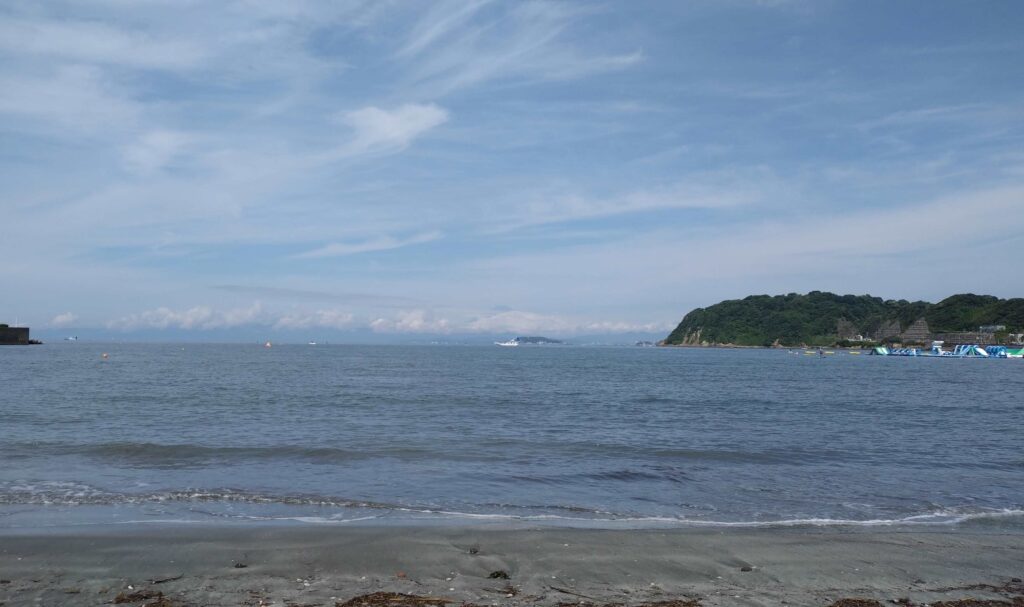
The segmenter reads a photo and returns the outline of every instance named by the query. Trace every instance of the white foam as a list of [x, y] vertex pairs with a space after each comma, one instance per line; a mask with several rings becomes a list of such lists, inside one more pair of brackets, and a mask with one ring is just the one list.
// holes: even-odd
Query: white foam
[[[766, 520], [729, 521], [677, 516], [621, 516], [605, 511], [593, 511], [584, 515], [466, 512], [313, 496], [276, 496], [229, 489], [206, 490], [195, 488], [185, 490], [132, 494], [114, 493], [80, 483], [66, 482], [34, 482], [19, 480], [0, 487], [0, 506], [90, 506], [163, 504], [230, 503], [253, 504], [252, 512], [206, 512], [211, 516], [258, 521], [291, 521], [310, 524], [348, 524], [372, 520], [403, 521], [466, 521], [546, 524], [554, 526], [619, 527], [710, 527], [733, 528], [808, 527], [868, 527], [938, 525], [955, 525], [975, 520], [1024, 517], [1024, 510], [1017, 507], [999, 508], [955, 507], [938, 509], [897, 518], [877, 518], [863, 519], [812, 517]], [[277, 505], [293, 510], [279, 515], [264, 515], [259, 508]], [[307, 515], [294, 508], [329, 508], [326, 515]], [[861, 509], [870, 511], [871, 504], [855, 504]], [[156, 521], [148, 518], [146, 522], [187, 522], [179, 520]]]
[[488, 513], [469, 513], [453, 511], [401, 508], [397, 511], [460, 519], [534, 522], [557, 521], [573, 524], [598, 525], [664, 525], [673, 526], [758, 528], [812, 526], [816, 527], [839, 526], [862, 527], [917, 525], [952, 525], [980, 519], [1005, 518], [1024, 516], [1024, 510], [1011, 508], [982, 511], [966, 512], [949, 509], [891, 519], [865, 519], [805, 518], [782, 519], [762, 521], [721, 521], [660, 516], [646, 517], [613, 517], [609, 518], [579, 517], [546, 514], [530, 515], [519, 515]]

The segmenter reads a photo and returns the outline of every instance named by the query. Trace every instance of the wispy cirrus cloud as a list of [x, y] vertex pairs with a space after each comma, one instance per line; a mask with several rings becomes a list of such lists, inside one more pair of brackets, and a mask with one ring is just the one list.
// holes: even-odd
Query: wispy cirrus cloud
[[[101, 69], [85, 65], [60, 65], [39, 71], [31, 70], [0, 73], [0, 115], [7, 114], [36, 121], [35, 127], [47, 134], [61, 138], [83, 134], [96, 135], [102, 133], [109, 136], [109, 131], [122, 132], [138, 122], [143, 112], [142, 105], [130, 97], [121, 86], [107, 77]], [[18, 128], [25, 129], [33, 125], [21, 124]]]
[[330, 243], [318, 248], [295, 255], [296, 259], [308, 259], [344, 256], [377, 251], [390, 250], [429, 242], [440, 239], [443, 235], [439, 232], [435, 231], [417, 234], [404, 238], [397, 238], [390, 236], [383, 236], [363, 241], [353, 242], [340, 242]]
[[351, 305], [396, 306], [409, 306], [416, 303], [422, 303], [411, 297], [380, 294], [326, 291], [274, 286], [228, 285], [214, 285], [213, 289], [231, 293], [267, 298], [294, 301], [329, 301], [346, 303]]
[[[696, 301], [749, 289], [837, 288], [923, 298], [929, 286], [997, 291], [1019, 281], [1020, 270], [1009, 255], [990, 254], [993, 240], [1012, 243], [1019, 231], [1014, 195], [1024, 182], [1022, 93], [1009, 74], [1024, 58], [1013, 19], [997, 19], [970, 5], [942, 5], [912, 31], [916, 8], [893, 4], [877, 10], [803, 1], [772, 8], [753, 2], [650, 5], [479, 1], [433, 3], [233, 1], [216, 4], [47, 0], [0, 6], [0, 131], [4, 136], [2, 210], [9, 229], [0, 240], [0, 259], [23, 288], [3, 299], [16, 313], [36, 309], [38, 326], [74, 309], [79, 327], [117, 318], [138, 326], [202, 327], [346, 326], [392, 332], [433, 330], [586, 331], [592, 325], [641, 327], [675, 319]], [[879, 21], [871, 45], [849, 28], [850, 17]], [[257, 313], [245, 302], [251, 299], [269, 302]], [[888, 279], [906, 266], [910, 277]], [[415, 292], [415, 301], [391, 295]]]
[[720, 210], [754, 204], [787, 193], [793, 195], [792, 186], [787, 185], [767, 167], [749, 167], [741, 169], [730, 169], [707, 173], [695, 173], [688, 178], [668, 186], [628, 191], [620, 195], [605, 197], [545, 192], [520, 194], [524, 197], [503, 202], [487, 219], [494, 225], [486, 231], [505, 232], [525, 227], [569, 222], [656, 211], [690, 209]]
[[[691, 231], [657, 230], [623, 241], [581, 245], [543, 254], [524, 252], [468, 262], [478, 276], [501, 276], [505, 283], [519, 284], [528, 281], [539, 291], [570, 293], [577, 299], [599, 298], [611, 308], [630, 305], [637, 293], [649, 294], [640, 305], [663, 306], [675, 300], [690, 284], [699, 287], [699, 306], [752, 293], [779, 293], [817, 289], [892, 293], [911, 286], [933, 301], [949, 295], [950, 287], [928, 272], [929, 265], [940, 264], [950, 272], [961, 273], [974, 266], [970, 278], [962, 278], [965, 290], [976, 289], [977, 282], [996, 284], [1005, 269], [998, 261], [999, 253], [1024, 244], [1024, 215], [1013, 212], [1024, 200], [1024, 187], [959, 192], [906, 207], [849, 210], [841, 214], [823, 213], [806, 217], [769, 219], [743, 226], [729, 225]], [[870, 273], [879, 289], [864, 289], [856, 278]], [[989, 287], [1002, 296], [1013, 296], [1011, 290]], [[994, 260], [991, 264], [970, 262], [977, 256]], [[479, 288], [496, 289], [501, 285], [482, 283]], [[600, 267], [599, 281], [587, 276]], [[844, 286], [854, 280], [859, 287]], [[897, 234], [923, 236], [893, 237]]]
[[30, 54], [81, 63], [94, 63], [163, 70], [178, 70], [196, 66], [207, 56], [204, 48], [181, 38], [156, 37], [141, 31], [130, 31], [95, 21], [73, 20], [49, 20], [6, 17], [0, 21], [0, 49], [8, 53]]
[[448, 1], [434, 4], [416, 24], [405, 43], [397, 52], [398, 57], [408, 60], [410, 79], [419, 91], [434, 96], [441, 96], [491, 81], [512, 80], [527, 81], [560, 80], [580, 78], [597, 73], [630, 67], [643, 59], [643, 52], [635, 48], [619, 53], [608, 53], [604, 49], [583, 51], [564, 38], [573, 22], [586, 14], [586, 8], [565, 4], [526, 2], [511, 4]]

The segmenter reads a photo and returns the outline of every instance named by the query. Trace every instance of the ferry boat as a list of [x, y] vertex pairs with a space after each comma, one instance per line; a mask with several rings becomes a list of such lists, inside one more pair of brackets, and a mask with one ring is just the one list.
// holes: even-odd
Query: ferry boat
[[518, 339], [519, 338], [514, 338], [504, 342], [494, 342], [495, 345], [505, 347], [516, 347], [520, 345]]

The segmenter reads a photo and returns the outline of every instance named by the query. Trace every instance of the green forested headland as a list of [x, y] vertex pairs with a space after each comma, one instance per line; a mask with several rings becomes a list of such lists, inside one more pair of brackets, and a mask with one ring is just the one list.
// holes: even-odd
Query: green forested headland
[[859, 334], [870, 337], [897, 326], [905, 331], [916, 319], [925, 319], [932, 333], [975, 331], [982, 325], [1006, 325], [1008, 332], [1024, 331], [1024, 298], [1000, 299], [994, 296], [967, 294], [954, 295], [937, 303], [901, 300], [886, 300], [868, 295], [838, 295], [827, 292], [814, 291], [807, 294], [770, 295], [756, 295], [736, 300], [729, 300], [704, 308], [695, 309], [686, 315], [663, 343], [671, 345], [729, 344], [747, 346], [760, 346], [832, 345], [838, 338], [837, 326], [840, 320], [850, 323]]

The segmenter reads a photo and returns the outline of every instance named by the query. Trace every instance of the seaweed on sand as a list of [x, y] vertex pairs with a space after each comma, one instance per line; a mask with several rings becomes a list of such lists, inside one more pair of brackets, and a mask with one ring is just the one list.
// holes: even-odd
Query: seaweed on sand
[[358, 596], [343, 602], [337, 601], [335, 607], [442, 607], [455, 601], [438, 597], [420, 596], [390, 592], [376, 592], [370, 594]]

